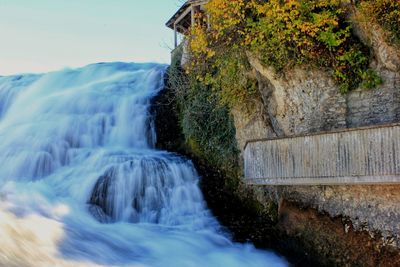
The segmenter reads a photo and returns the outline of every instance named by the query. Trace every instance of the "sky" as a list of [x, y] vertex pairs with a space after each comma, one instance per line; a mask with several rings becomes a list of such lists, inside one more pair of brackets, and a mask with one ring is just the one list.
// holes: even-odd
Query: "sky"
[[114, 61], [135, 62], [151, 62], [170, 63], [170, 51], [173, 44], [173, 31], [165, 26], [166, 21], [174, 14], [181, 4], [182, 0], [0, 0], [0, 75], [7, 75], [19, 73], [32, 73], [45, 72], [70, 67], [78, 67], [93, 63]]

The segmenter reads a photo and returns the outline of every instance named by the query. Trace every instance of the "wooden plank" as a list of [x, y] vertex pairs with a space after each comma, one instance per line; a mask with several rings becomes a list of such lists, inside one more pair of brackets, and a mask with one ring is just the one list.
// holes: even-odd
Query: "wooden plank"
[[250, 178], [246, 178], [246, 183], [250, 185], [263, 185], [278, 186], [305, 185], [309, 186], [316, 185], [359, 185], [396, 184], [400, 183], [400, 175], [395, 175], [393, 176], [379, 176], [379, 181], [376, 176], [366, 176], [332, 177], [323, 177], [301, 178], [260, 178], [254, 179]]
[[395, 124], [388, 125], [344, 130], [332, 132], [284, 138], [253, 140], [247, 144], [244, 150], [244, 169], [246, 182], [250, 184], [281, 185], [342, 184], [377, 184], [400, 183], [400, 124]]
[[177, 26], [178, 25], [174, 24], [174, 48], [177, 48], [178, 44], [178, 42], [177, 37], [178, 39], [177, 32]]

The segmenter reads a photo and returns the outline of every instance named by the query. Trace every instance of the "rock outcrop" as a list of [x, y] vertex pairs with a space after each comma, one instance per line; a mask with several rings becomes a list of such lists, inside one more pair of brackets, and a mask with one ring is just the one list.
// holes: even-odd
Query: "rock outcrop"
[[[323, 70], [300, 68], [294, 69], [284, 75], [277, 75], [273, 70], [262, 65], [254, 55], [248, 54], [248, 58], [252, 68], [256, 71], [261, 99], [257, 105], [255, 114], [245, 116], [243, 112], [234, 111], [236, 134], [241, 150], [247, 140], [276, 137], [287, 137], [295, 135], [305, 135], [317, 132], [324, 132], [339, 129], [400, 122], [400, 72], [399, 49], [387, 43], [382, 30], [376, 25], [366, 25], [357, 23], [355, 18], [355, 29], [361, 40], [370, 45], [374, 55], [371, 66], [380, 76], [384, 83], [377, 88], [369, 90], [360, 88], [343, 95], [328, 73]], [[253, 190], [256, 200], [263, 205], [270, 207], [272, 202], [279, 205], [280, 218], [277, 224], [290, 236], [302, 242], [311, 243], [308, 249], [313, 249], [316, 255], [324, 255], [334, 265], [345, 265], [358, 264], [364, 266], [398, 266], [400, 255], [400, 216], [399, 199], [400, 185], [352, 186], [274, 186], [254, 187]], [[362, 242], [364, 256], [350, 248], [352, 243], [355, 247], [358, 242]], [[393, 262], [389, 264], [380, 256], [389, 255]], [[322, 230], [325, 226], [331, 229], [329, 234]], [[291, 203], [289, 208], [281, 203]], [[342, 260], [334, 263], [334, 258]], [[343, 240], [350, 242], [346, 246]]]
[[[258, 246], [274, 248], [287, 255], [296, 266], [400, 266], [400, 216], [399, 199], [400, 185], [314, 186], [247, 186], [228, 177], [222, 172], [206, 164], [207, 160], [195, 155], [188, 155], [193, 157], [203, 177], [202, 182], [203, 191], [208, 203], [215, 214], [237, 239], [243, 241], [250, 239]], [[297, 67], [282, 75], [277, 75], [275, 71], [261, 64], [257, 57], [251, 54], [246, 55], [258, 81], [259, 97], [251, 102], [250, 113], [239, 107], [231, 109], [235, 124], [238, 147], [242, 153], [247, 141], [256, 139], [294, 136], [357, 127], [400, 122], [400, 49], [386, 41], [384, 31], [378, 26], [358, 19], [359, 15], [355, 9], [348, 14], [348, 19], [353, 22], [354, 32], [363, 43], [369, 46], [373, 55], [370, 67], [382, 78], [383, 84], [374, 89], [368, 90], [360, 88], [343, 95], [327, 70], [308, 67]], [[158, 113], [166, 113], [156, 122], [165, 128], [158, 132], [162, 145], [160, 147], [185, 153], [184, 140], [178, 124], [176, 114], [167, 112], [173, 105], [163, 105], [171, 92], [166, 91], [157, 99]]]

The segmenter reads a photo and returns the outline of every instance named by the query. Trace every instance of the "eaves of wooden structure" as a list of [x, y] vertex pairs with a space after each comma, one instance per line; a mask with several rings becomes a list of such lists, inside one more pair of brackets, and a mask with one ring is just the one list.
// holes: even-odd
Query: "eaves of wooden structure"
[[200, 12], [203, 10], [203, 6], [209, 1], [207, 0], [189, 0], [184, 3], [174, 15], [170, 18], [166, 24], [166, 26], [174, 30], [174, 40], [175, 40], [174, 44], [176, 48], [178, 44], [178, 40], [177, 35], [178, 33], [186, 35], [189, 29], [195, 22], [195, 16], [196, 12]]

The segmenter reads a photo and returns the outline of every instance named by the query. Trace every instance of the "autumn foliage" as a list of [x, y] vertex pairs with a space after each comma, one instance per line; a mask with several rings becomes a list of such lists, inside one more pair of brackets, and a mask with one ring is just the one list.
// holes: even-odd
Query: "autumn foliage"
[[388, 33], [389, 41], [395, 44], [400, 45], [400, 0], [365, 0], [363, 1], [359, 1], [359, 5], [360, 9], [368, 18], [372, 18], [373, 22], [380, 24]]
[[192, 27], [189, 39], [192, 61], [189, 71], [200, 80], [211, 85], [221, 96], [222, 102], [233, 105], [242, 102], [254, 93], [254, 85], [251, 81], [251, 75], [246, 54], [251, 53], [259, 58], [263, 64], [269, 67], [273, 67], [278, 75], [283, 75], [295, 65], [305, 65], [312, 67], [324, 68], [331, 73], [343, 93], [360, 86], [371, 88], [382, 82], [377, 74], [369, 68], [370, 58], [369, 49], [358, 40], [352, 33], [352, 27], [345, 17], [346, 10], [339, 0], [243, 0], [212, 0], [206, 5], [206, 9], [211, 27], [207, 28], [206, 17], [199, 15], [196, 25]]

